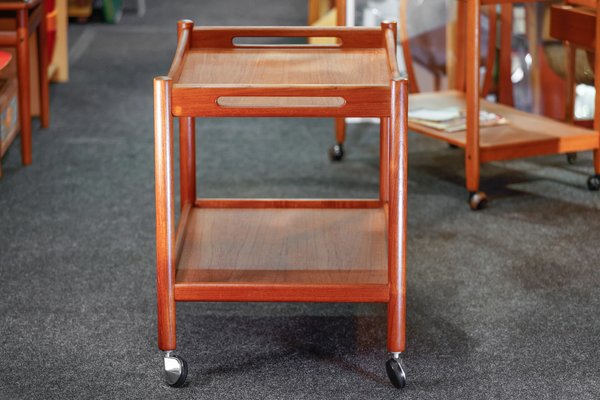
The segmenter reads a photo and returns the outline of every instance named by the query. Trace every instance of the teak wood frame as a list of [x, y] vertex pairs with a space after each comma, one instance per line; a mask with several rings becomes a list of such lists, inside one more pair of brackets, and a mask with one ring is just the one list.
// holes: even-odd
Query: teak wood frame
[[43, 0], [4, 2], [0, 3], [0, 16], [4, 17], [15, 18], [17, 27], [13, 30], [0, 30], [0, 47], [11, 47], [16, 49], [18, 84], [18, 96], [22, 165], [30, 165], [32, 161], [31, 107], [30, 102], [30, 64], [29, 37], [35, 32], [37, 36], [39, 93], [41, 126], [46, 129], [49, 125], [49, 107], [48, 64], [46, 46], [46, 20], [45, 9]]
[[[154, 82], [156, 226], [158, 326], [158, 347], [164, 351], [176, 350], [176, 301], [269, 301], [326, 302], [379, 302], [388, 304], [388, 352], [401, 353], [405, 348], [405, 314], [406, 282], [405, 263], [407, 184], [407, 82], [399, 77], [396, 56], [396, 22], [385, 22], [380, 28], [228, 27], [194, 27], [192, 20], [178, 22], [178, 45], [168, 76], [156, 77]], [[284, 199], [245, 200], [239, 199], [196, 199], [195, 117], [249, 117], [375, 116], [381, 118], [380, 194], [378, 199], [316, 200]], [[342, 282], [319, 282], [319, 274], [307, 270], [309, 280], [282, 283], [257, 281], [177, 281], [177, 270], [184, 247], [193, 214], [205, 210], [224, 210], [233, 208], [250, 212], [264, 210], [332, 210], [379, 210], [385, 225], [384, 237], [387, 254], [385, 281], [380, 283]], [[362, 85], [358, 79], [356, 85], [343, 86], [318, 82], [306, 85], [246, 85], [236, 86], [215, 84], [199, 85], [178, 83], [189, 52], [207, 50], [225, 52], [236, 47], [233, 37], [308, 37], [331, 36], [341, 38], [340, 46], [300, 46], [300, 48], [337, 52], [375, 48], [383, 52], [389, 79], [386, 85]], [[220, 107], [216, 100], [223, 96], [272, 97], [282, 99], [282, 104], [271, 107]], [[175, 222], [175, 211], [173, 143], [173, 120], [179, 117], [181, 210], [179, 221]], [[340, 107], [292, 107], [285, 104], [286, 97], [318, 98], [343, 97], [346, 103]], [[244, 46], [255, 49], [296, 49], [296, 46], [258, 46]], [[332, 71], [343, 69], [345, 65], [331, 65]], [[344, 266], [340, 265], [338, 273], [343, 276]]]

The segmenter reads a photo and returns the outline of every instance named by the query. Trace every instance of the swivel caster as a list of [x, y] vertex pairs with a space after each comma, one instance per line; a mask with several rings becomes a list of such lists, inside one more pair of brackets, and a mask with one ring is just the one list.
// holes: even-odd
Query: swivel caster
[[587, 185], [589, 190], [592, 191], [596, 191], [600, 190], [600, 174], [596, 174], [589, 177], [587, 181]]
[[566, 153], [566, 157], [568, 164], [573, 165], [576, 163], [578, 156], [576, 152], [569, 152], [571, 153]]
[[391, 382], [396, 388], [401, 389], [405, 387], [406, 383], [406, 376], [399, 353], [393, 353], [391, 358], [386, 362], [386, 370], [389, 378]]
[[344, 154], [343, 145], [344, 144], [338, 143], [334, 145], [329, 149], [329, 156], [332, 161], [338, 161], [342, 160]]
[[475, 210], [479, 210], [484, 209], [487, 205], [487, 197], [485, 193], [483, 192], [469, 192], [469, 204], [471, 209], [475, 211]]
[[184, 384], [187, 377], [188, 371], [187, 362], [182, 358], [178, 356], [172, 355], [171, 356], [171, 352], [166, 352], [164, 359], [164, 363], [165, 377], [167, 384], [173, 387], [182, 387]]

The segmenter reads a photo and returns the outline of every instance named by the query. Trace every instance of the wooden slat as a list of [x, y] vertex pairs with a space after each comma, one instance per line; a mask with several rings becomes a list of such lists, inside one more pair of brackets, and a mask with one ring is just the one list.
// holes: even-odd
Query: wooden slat
[[595, 51], [595, 31], [596, 15], [595, 10], [579, 7], [575, 7], [564, 5], [556, 5], [551, 7], [550, 18], [550, 35], [557, 39], [570, 42], [574, 45], [591, 51]]
[[[338, 117], [384, 117], [389, 115], [389, 86], [358, 87], [354, 86], [325, 87], [317, 85], [293, 86], [278, 86], [230, 87], [226, 86], [201, 88], [178, 85], [173, 88], [173, 116], [222, 117], [226, 116], [249, 117], [313, 117], [317, 116]], [[229, 107], [223, 107], [218, 104], [219, 97], [307, 97], [320, 98], [327, 97], [342, 98], [346, 101], [342, 106], [330, 107], [323, 107], [318, 100], [315, 106], [290, 107], [283, 104], [279, 107], [248, 106], [239, 108]]]
[[270, 302], [377, 302], [386, 303], [389, 298], [388, 284], [371, 285], [367, 284], [343, 285], [313, 284], [237, 284], [210, 284], [179, 283], [175, 284], [175, 301], [201, 301]]
[[[233, 44], [233, 39], [238, 37], [333, 37], [341, 39], [340, 47], [345, 48], [379, 48], [383, 46], [383, 42], [380, 28], [362, 27], [355, 27], [351, 28], [343, 27], [227, 27], [195, 27], [192, 33], [192, 42], [194, 48], [224, 48], [248, 47]], [[279, 50], [289, 46], [276, 46]], [[264, 47], [269, 45], [252, 47]]]
[[356, 209], [365, 208], [379, 208], [382, 204], [380, 200], [372, 199], [218, 199], [197, 199], [195, 203], [196, 207], [209, 208], [352, 208]]
[[30, 0], [28, 1], [4, 1], [0, 2], [0, 11], [5, 11], [36, 8], [35, 7], [43, 1], [41, 0]]

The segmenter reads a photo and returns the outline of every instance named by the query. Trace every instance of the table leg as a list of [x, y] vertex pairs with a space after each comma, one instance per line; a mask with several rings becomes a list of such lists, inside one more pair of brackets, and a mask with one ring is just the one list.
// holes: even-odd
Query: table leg
[[406, 276], [405, 265], [406, 259], [405, 248], [407, 189], [407, 115], [408, 93], [406, 80], [392, 80], [392, 106], [390, 122], [390, 136], [389, 193], [388, 250], [388, 278], [390, 289], [390, 296], [388, 304], [388, 324], [387, 347], [389, 353], [400, 353], [404, 351], [406, 343], [405, 337], [406, 293]]
[[389, 148], [390, 144], [389, 142], [390, 138], [389, 131], [390, 118], [386, 117], [380, 119], [380, 199], [383, 203], [387, 203], [389, 200]]
[[41, 128], [47, 128], [49, 125], [49, 95], [48, 72], [48, 60], [46, 42], [47, 44], [47, 26], [43, 1], [40, 6], [42, 8], [43, 14], [37, 29], [37, 45], [39, 65], [38, 64], [39, 86], [40, 114], [41, 124]]
[[176, 308], [174, 292], [175, 270], [175, 238], [173, 180], [173, 149], [172, 120], [170, 96], [172, 82], [170, 78], [164, 77], [154, 79], [155, 139], [155, 184], [156, 206], [156, 230], [157, 290], [158, 344], [160, 349], [164, 351], [176, 350]]
[[31, 127], [30, 104], [30, 73], [29, 50], [29, 31], [28, 27], [29, 23], [28, 9], [17, 10], [17, 60], [18, 86], [19, 92], [18, 96], [19, 104], [19, 111], [21, 135], [21, 147], [22, 161], [23, 165], [29, 165], [32, 161], [32, 148]]
[[182, 210], [185, 204], [193, 205], [196, 199], [196, 165], [195, 142], [195, 118], [191, 117], [179, 117], [180, 149], [180, 203]]

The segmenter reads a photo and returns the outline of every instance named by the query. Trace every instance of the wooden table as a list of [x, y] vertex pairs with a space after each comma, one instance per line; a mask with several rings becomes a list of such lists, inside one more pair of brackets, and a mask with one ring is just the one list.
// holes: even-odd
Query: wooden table
[[[10, 62], [13, 56], [9, 53], [0, 51], [0, 71], [2, 71]], [[2, 175], [2, 167], [1, 163], [3, 145], [2, 140], [2, 136], [0, 133], [0, 178]]]
[[14, 29], [0, 31], [0, 47], [12, 47], [16, 49], [17, 59], [17, 69], [19, 88], [19, 109], [21, 133], [21, 152], [23, 165], [29, 165], [32, 161], [31, 119], [30, 104], [30, 70], [29, 37], [37, 31], [38, 45], [38, 55], [39, 63], [38, 67], [40, 94], [40, 105], [41, 127], [46, 128], [49, 124], [49, 93], [47, 69], [46, 34], [46, 21], [44, 9], [44, 4], [42, 0], [28, 0], [26, 1], [18, 1], [0, 2], [0, 18], [9, 18], [14, 19]]
[[[407, 90], [405, 80], [400, 79], [395, 56], [396, 23], [384, 23], [380, 28], [252, 27], [194, 27], [192, 21], [179, 21], [178, 47], [169, 74], [154, 80], [155, 106], [158, 345], [165, 352], [165, 368], [168, 384], [182, 386], [188, 368], [182, 359], [170, 354], [176, 347], [176, 301], [382, 302], [388, 305], [388, 350], [392, 356], [385, 365], [393, 384], [400, 388], [406, 382], [399, 358], [405, 347], [405, 279]], [[195, 117], [324, 117], [379, 117], [382, 121], [381, 141], [380, 194], [376, 199], [314, 200], [284, 199], [196, 199]], [[308, 45], [235, 45], [234, 37], [339, 37], [342, 43], [332, 46]], [[175, 222], [173, 182], [173, 118], [179, 118], [181, 211], [179, 221]]]
[[[459, 0], [466, 9], [467, 30], [464, 47], [466, 51], [466, 64], [465, 69], [466, 91], [451, 91], [432, 94], [416, 94], [410, 96], [410, 109], [455, 106], [466, 110], [467, 120], [466, 132], [450, 133], [431, 129], [417, 123], [409, 122], [409, 128], [420, 133], [445, 141], [465, 149], [466, 186], [469, 193], [469, 204], [474, 209], [483, 208], [487, 202], [486, 194], [479, 190], [480, 176], [480, 164], [484, 162], [559, 153], [567, 153], [594, 150], [594, 174], [588, 178], [588, 187], [591, 191], [600, 189], [600, 135], [597, 124], [600, 108], [596, 107], [596, 129], [592, 130], [576, 127], [537, 115], [524, 113], [508, 106], [490, 103], [480, 98], [479, 65], [479, 31], [480, 5], [485, 4], [501, 3], [498, 1], [486, 0], [474, 1]], [[497, 113], [508, 119], [508, 125], [479, 128], [479, 109]], [[600, 82], [596, 81], [597, 91]], [[511, 3], [514, 1], [503, 1], [503, 3]]]

